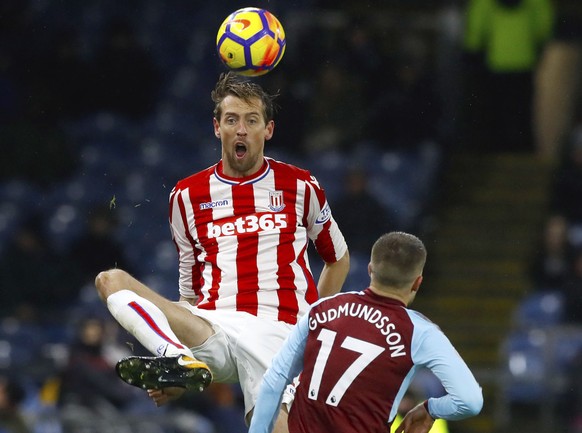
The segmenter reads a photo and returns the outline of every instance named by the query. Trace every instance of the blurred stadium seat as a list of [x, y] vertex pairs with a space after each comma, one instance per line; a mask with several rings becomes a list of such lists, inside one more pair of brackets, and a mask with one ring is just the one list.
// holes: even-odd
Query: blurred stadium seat
[[567, 393], [572, 369], [576, 368], [574, 363], [582, 354], [582, 327], [559, 324], [550, 325], [542, 320], [542, 327], [532, 327], [516, 330], [506, 337], [501, 350], [502, 366], [499, 378], [499, 393], [497, 405], [497, 415], [502, 423], [507, 423], [511, 417], [512, 410], [515, 405], [528, 405], [536, 409], [539, 417], [540, 425], [545, 429], [551, 429], [555, 422], [557, 414], [558, 403]]
[[516, 327], [526, 329], [531, 328], [552, 326], [561, 323], [563, 316], [563, 305], [564, 301], [562, 293], [555, 291], [549, 291], [545, 292], [536, 292], [526, 296], [518, 305], [514, 313], [514, 322]]
[[507, 337], [502, 348], [503, 368], [501, 384], [505, 398], [509, 403], [520, 402], [537, 402], [545, 398], [547, 391], [547, 377], [550, 365], [549, 353], [547, 353], [548, 335], [544, 329], [533, 329], [515, 331]]
[[554, 395], [549, 388], [551, 379], [550, 373], [547, 330], [531, 328], [527, 330], [516, 330], [506, 337], [501, 348], [501, 369], [497, 376], [498, 386], [498, 395], [496, 399], [496, 416], [501, 426], [507, 426], [512, 418], [516, 405], [528, 405], [539, 411], [539, 419], [546, 426], [553, 417], [554, 411]]

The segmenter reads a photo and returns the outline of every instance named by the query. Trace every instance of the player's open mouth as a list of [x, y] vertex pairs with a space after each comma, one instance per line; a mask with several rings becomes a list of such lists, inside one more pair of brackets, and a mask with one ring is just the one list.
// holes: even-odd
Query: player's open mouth
[[236, 146], [235, 151], [237, 158], [242, 158], [246, 154], [247, 150], [246, 146], [243, 144], [237, 143]]

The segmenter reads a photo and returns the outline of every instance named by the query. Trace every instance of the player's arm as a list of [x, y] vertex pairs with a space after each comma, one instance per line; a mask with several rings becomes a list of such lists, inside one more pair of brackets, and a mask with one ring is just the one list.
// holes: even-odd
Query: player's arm
[[284, 391], [286, 387], [301, 371], [303, 367], [303, 358], [308, 331], [308, 314], [306, 314], [298, 323], [289, 335], [279, 352], [274, 357], [271, 365], [263, 377], [258, 397], [255, 406], [249, 429], [249, 433], [268, 433], [272, 432], [274, 425], [281, 408], [281, 403]]
[[[468, 367], [457, 352], [450, 343], [446, 345], [449, 340], [442, 334], [441, 342], [444, 346], [441, 350], [443, 356], [426, 365], [439, 378], [445, 389], [447, 395], [437, 398], [429, 398], [427, 405], [427, 410], [434, 419], [439, 418], [450, 420], [457, 420], [477, 415], [481, 411], [483, 404], [482, 390]], [[439, 344], [437, 339], [430, 344]]]
[[344, 254], [338, 261], [331, 263], [325, 263], [318, 282], [318, 292], [321, 298], [338, 293], [341, 289], [344, 283], [348, 273], [350, 265], [349, 253], [347, 250]]
[[348, 247], [344, 237], [337, 223], [332, 216], [331, 209], [323, 191], [314, 177], [312, 177], [312, 182], [308, 184], [312, 192], [307, 206], [309, 210], [306, 215], [305, 223], [308, 230], [309, 238], [313, 241], [317, 251], [324, 264], [318, 283], [318, 292], [321, 297], [325, 297], [338, 293], [341, 289], [347, 276], [350, 265]]
[[195, 305], [198, 298], [198, 294], [200, 287], [200, 265], [197, 261], [193, 245], [194, 241], [189, 230], [189, 225], [183, 210], [185, 206], [183, 195], [183, 191], [176, 186], [172, 191], [170, 195], [169, 206], [169, 220], [172, 239], [178, 251], [179, 263], [179, 287], [180, 301], [185, 301]]
[[438, 327], [433, 324], [426, 325], [427, 319], [416, 320], [425, 324], [415, 325], [415, 329], [425, 327], [424, 332], [419, 332], [419, 338], [413, 340], [413, 361], [430, 369], [441, 382], [447, 393], [441, 397], [428, 399], [426, 406], [428, 412], [433, 419], [441, 418], [447, 420], [457, 420], [476, 415], [481, 411], [483, 404], [482, 390], [469, 368], [450, 341]]

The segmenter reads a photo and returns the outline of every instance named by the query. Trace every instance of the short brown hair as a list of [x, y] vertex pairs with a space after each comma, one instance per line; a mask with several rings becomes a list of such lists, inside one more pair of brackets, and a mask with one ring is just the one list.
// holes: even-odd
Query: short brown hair
[[221, 74], [215, 88], [211, 93], [211, 97], [215, 105], [214, 112], [214, 116], [219, 122], [221, 117], [221, 103], [229, 94], [241, 99], [248, 103], [253, 99], [257, 98], [262, 101], [263, 109], [263, 116], [266, 123], [274, 119], [275, 107], [274, 100], [277, 95], [267, 93], [260, 85], [244, 79], [231, 72]]
[[417, 276], [421, 275], [426, 261], [427, 251], [422, 241], [414, 235], [402, 232], [391, 232], [381, 236], [373, 245], [371, 255], [372, 279], [382, 285], [389, 287], [402, 288], [412, 283]]

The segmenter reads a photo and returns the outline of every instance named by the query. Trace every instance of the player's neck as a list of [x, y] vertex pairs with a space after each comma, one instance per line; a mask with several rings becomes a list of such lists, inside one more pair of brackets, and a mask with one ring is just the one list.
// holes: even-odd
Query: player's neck
[[392, 289], [377, 285], [371, 283], [369, 287], [372, 292], [377, 295], [383, 297], [393, 299], [400, 301], [406, 305], [408, 305], [409, 301], [408, 297], [403, 294]]
[[260, 173], [264, 171], [267, 167], [267, 163], [263, 155], [260, 159], [253, 167], [245, 170], [234, 167], [227, 162], [229, 161], [223, 158], [219, 166], [219, 173], [228, 178], [241, 180], [242, 179], [247, 179], [252, 178], [255, 176], [260, 176]]

